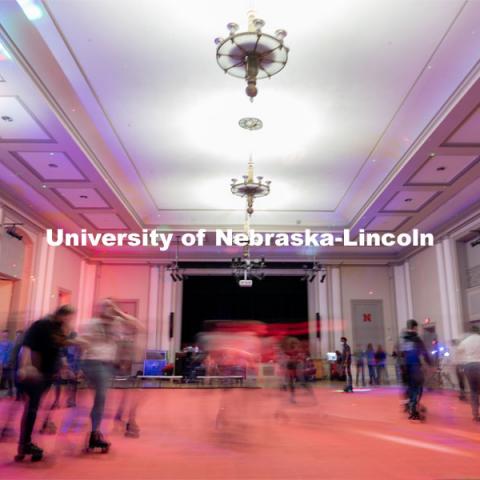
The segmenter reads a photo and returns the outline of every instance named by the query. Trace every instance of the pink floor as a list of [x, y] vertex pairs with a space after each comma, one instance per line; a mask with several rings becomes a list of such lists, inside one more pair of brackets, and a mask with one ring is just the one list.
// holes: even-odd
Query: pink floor
[[[229, 391], [172, 389], [138, 391], [143, 401], [137, 417], [142, 430], [140, 439], [125, 438], [115, 427], [110, 417], [103, 425], [112, 443], [112, 451], [106, 455], [81, 453], [86, 426], [85, 412], [80, 409], [76, 433], [48, 436], [36, 435], [36, 441], [48, 452], [44, 462], [15, 464], [12, 460], [16, 447], [14, 443], [0, 443], [0, 478], [9, 479], [212, 479], [480, 479], [480, 425], [472, 422], [468, 404], [462, 403], [451, 393], [426, 395], [424, 401], [428, 408], [427, 423], [417, 423], [406, 420], [400, 410], [398, 390], [387, 388], [353, 394], [336, 393], [335, 386], [315, 388], [317, 403], [313, 404], [305, 394], [299, 394], [298, 403], [290, 406], [276, 391], [238, 389]], [[215, 429], [215, 419], [221, 406], [225, 422]], [[66, 409], [55, 411], [55, 421], [60, 424]], [[110, 408], [114, 407], [118, 391], [114, 391], [109, 400]], [[0, 406], [3, 418], [7, 402], [2, 400]], [[83, 395], [82, 403], [88, 403], [90, 398]]]

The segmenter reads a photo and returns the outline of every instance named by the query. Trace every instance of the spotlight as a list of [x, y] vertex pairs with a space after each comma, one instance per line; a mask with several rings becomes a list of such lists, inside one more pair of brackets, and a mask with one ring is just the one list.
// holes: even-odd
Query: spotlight
[[7, 224], [3, 225], [6, 226], [6, 233], [10, 236], [20, 241], [23, 239], [23, 235], [16, 231], [16, 226], [22, 224]]
[[479, 245], [480, 245], [480, 237], [471, 242], [471, 247], [475, 247]]

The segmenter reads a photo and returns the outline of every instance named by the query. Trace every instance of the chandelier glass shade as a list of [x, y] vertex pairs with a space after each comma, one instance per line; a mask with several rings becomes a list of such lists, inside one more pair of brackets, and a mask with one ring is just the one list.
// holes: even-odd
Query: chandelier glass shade
[[248, 31], [237, 33], [239, 26], [235, 23], [228, 23], [229, 36], [224, 39], [219, 37], [215, 41], [217, 47], [216, 56], [218, 65], [226, 74], [243, 79], [247, 82], [246, 93], [252, 101], [258, 92], [256, 84], [257, 80], [271, 77], [281, 71], [287, 63], [289, 49], [284, 45], [283, 41], [287, 34], [285, 30], [278, 29], [274, 35], [263, 33], [261, 28], [266, 24], [263, 20], [256, 18], [254, 14], [250, 12]]

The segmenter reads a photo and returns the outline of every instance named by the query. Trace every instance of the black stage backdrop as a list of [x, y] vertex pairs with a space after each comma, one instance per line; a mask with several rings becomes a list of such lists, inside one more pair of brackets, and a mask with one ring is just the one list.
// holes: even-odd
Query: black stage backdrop
[[182, 344], [191, 344], [195, 339], [195, 335], [202, 330], [204, 320], [257, 320], [267, 323], [306, 322], [308, 318], [308, 307], [307, 282], [301, 281], [299, 277], [287, 276], [269, 276], [261, 280], [253, 280], [253, 286], [249, 288], [239, 287], [237, 279], [227, 276], [192, 276], [183, 281], [182, 339]]

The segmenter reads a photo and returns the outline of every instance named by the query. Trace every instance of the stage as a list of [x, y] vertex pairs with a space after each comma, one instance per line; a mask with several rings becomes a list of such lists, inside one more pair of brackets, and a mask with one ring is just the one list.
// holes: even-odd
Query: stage
[[[458, 400], [453, 392], [425, 394], [424, 402], [429, 411], [426, 423], [413, 422], [406, 419], [400, 408], [399, 389], [388, 387], [348, 394], [338, 392], [339, 384], [314, 388], [316, 401], [304, 391], [299, 391], [296, 404], [289, 403], [287, 393], [258, 389], [242, 389], [220, 390], [165, 389], [136, 391], [142, 401], [138, 411], [138, 423], [141, 429], [141, 438], [125, 438], [119, 426], [114, 425], [112, 415], [120, 390], [112, 391], [109, 400], [109, 416], [102, 427], [112, 446], [109, 454], [83, 454], [82, 449], [88, 427], [86, 406], [90, 400], [85, 391], [80, 400], [82, 406], [70, 426], [73, 431], [50, 436], [35, 434], [35, 440], [46, 452], [45, 461], [33, 464], [29, 462], [18, 464], [13, 462], [16, 446], [14, 442], [2, 443], [0, 450], [0, 475], [2, 479], [158, 479], [367, 479], [472, 479], [480, 477], [480, 425], [472, 422], [469, 404]], [[55, 423], [59, 426], [72, 409], [61, 409], [54, 412]], [[3, 399], [0, 403], [3, 421], [8, 402]]]

